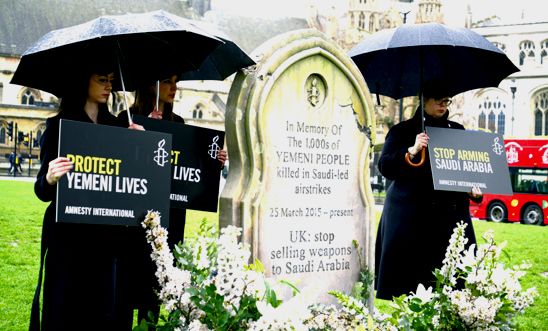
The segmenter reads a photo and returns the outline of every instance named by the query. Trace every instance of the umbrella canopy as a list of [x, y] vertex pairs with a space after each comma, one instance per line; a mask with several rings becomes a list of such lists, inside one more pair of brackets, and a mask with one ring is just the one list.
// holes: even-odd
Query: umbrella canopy
[[[49, 32], [40, 39], [24, 53], [10, 83], [33, 87], [62, 97], [66, 93], [70, 93], [71, 78], [80, 71], [86, 69], [88, 63], [96, 61], [104, 61], [113, 68], [120, 68], [123, 73], [127, 89], [132, 90], [137, 86], [132, 83], [145, 72], [165, 71], [166, 67], [181, 72], [198, 68], [208, 55], [224, 42], [190, 22], [190, 21], [164, 11], [160, 10], [147, 13], [103, 16], [82, 24]], [[124, 88], [123, 81], [114, 89]], [[166, 57], [176, 59], [176, 61], [166, 61]]]
[[224, 80], [241, 68], [245, 68], [256, 64], [244, 51], [223, 32], [204, 22], [194, 22], [200, 29], [204, 30], [222, 40], [224, 43], [218, 47], [206, 59], [198, 69], [185, 72], [180, 76], [180, 80]]
[[519, 70], [504, 53], [484, 37], [469, 29], [450, 27], [437, 23], [403, 25], [394, 29], [382, 30], [366, 38], [348, 52], [363, 75], [371, 92], [397, 99], [408, 96], [415, 96], [420, 94], [424, 82], [442, 82], [444, 88], [450, 96], [472, 89], [486, 87], [495, 87], [507, 76]]

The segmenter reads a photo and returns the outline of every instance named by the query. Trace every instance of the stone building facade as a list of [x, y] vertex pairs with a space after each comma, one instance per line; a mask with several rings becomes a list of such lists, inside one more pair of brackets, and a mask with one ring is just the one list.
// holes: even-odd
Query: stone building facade
[[[505, 23], [492, 16], [474, 20], [470, 5], [464, 7], [462, 24], [485, 36], [505, 52], [521, 71], [503, 80], [499, 88], [490, 88], [471, 91], [455, 96], [451, 110], [452, 118], [464, 124], [467, 128], [488, 130], [518, 137], [543, 136], [548, 134], [548, 22], [528, 22], [526, 16], [519, 23]], [[164, 6], [182, 16], [205, 19], [215, 24], [229, 35], [249, 53], [270, 37], [289, 30], [311, 27], [323, 32], [345, 50], [350, 49], [369, 34], [408, 23], [423, 22], [444, 22], [444, 0], [346, 0], [342, 16], [335, 11], [321, 12], [312, 8], [309, 17], [302, 19], [268, 20], [245, 17], [230, 17], [211, 10], [210, 1], [189, 0], [185, 6], [170, 0], [165, 3], [143, 1], [139, 10], [151, 10]], [[28, 46], [28, 34], [18, 39], [16, 35], [6, 40], [9, 30], [0, 34], [0, 164], [4, 161], [3, 156], [13, 149], [13, 142], [7, 136], [8, 122], [16, 122], [19, 130], [25, 134], [32, 134], [33, 140], [40, 137], [45, 127], [45, 120], [56, 113], [58, 101], [55, 96], [40, 91], [9, 83], [23, 50]], [[174, 108], [190, 124], [224, 130], [224, 109], [231, 84], [231, 78], [221, 82], [202, 81], [180, 82]], [[411, 117], [417, 106], [417, 98], [406, 98], [402, 101], [382, 97], [377, 109], [377, 143], [382, 143], [384, 134], [392, 124]], [[121, 9], [111, 4], [108, 0], [102, 0], [101, 11], [86, 7], [89, 12], [87, 20], [104, 13], [105, 8], [113, 8], [118, 15]], [[62, 27], [44, 24], [35, 28], [45, 30], [35, 33], [35, 39], [53, 28]], [[115, 114], [125, 107], [120, 98], [112, 110]], [[17, 15], [15, 6], [0, 15]], [[29, 147], [21, 144], [17, 148], [23, 153], [29, 153]], [[33, 143], [33, 154], [37, 155], [36, 147]], [[60, 20], [46, 19], [58, 24]], [[63, 22], [68, 26], [76, 22]]]
[[504, 51], [507, 55], [520, 70], [507, 78], [496, 88], [481, 89], [467, 92], [462, 94], [459, 110], [463, 115], [462, 120], [467, 128], [485, 130], [501, 133], [506, 137], [535, 137], [548, 135], [548, 22], [521, 22], [523, 23], [501, 24], [473, 27], [473, 30], [484, 36]]
[[[8, 123], [16, 123], [19, 131], [32, 138], [32, 144], [17, 142], [17, 152], [22, 154], [25, 159], [31, 152], [36, 159], [39, 153], [39, 140], [45, 128], [46, 119], [56, 114], [59, 101], [55, 96], [38, 90], [9, 83], [25, 49], [41, 36], [51, 30], [73, 25], [92, 19], [100, 15], [123, 14], [124, 9], [120, 2], [109, 0], [100, 0], [93, 4], [68, 5], [67, 11], [75, 13], [70, 17], [59, 18], [60, 12], [46, 10], [43, 3], [37, 0], [30, 0], [25, 3], [0, 10], [0, 46], [0, 170], [7, 167], [7, 157], [14, 148], [15, 141], [7, 136]], [[226, 33], [248, 53], [269, 38], [286, 31], [308, 27], [305, 19], [294, 19], [258, 20], [253, 18], [239, 17], [232, 17], [211, 11], [211, 0], [159, 0], [147, 1], [136, 1], [130, 10], [137, 12], [163, 9], [183, 17], [195, 19], [208, 19]], [[223, 81], [197, 81], [179, 82], [173, 111], [185, 118], [186, 124], [224, 130], [224, 113], [229, 90], [231, 85], [232, 76]], [[32, 29], [27, 28], [17, 30], [15, 17], [23, 15], [19, 10], [27, 12], [30, 7], [34, 7]], [[123, 96], [119, 94], [110, 110], [116, 115], [126, 107]], [[128, 104], [132, 104], [133, 94], [127, 93]], [[248, 31], [255, 31], [250, 37]]]
[[[452, 119], [462, 123], [468, 128], [474, 130], [486, 130], [501, 133], [506, 137], [531, 137], [548, 135], [548, 21], [529, 20], [527, 13], [531, 13], [533, 9], [523, 8], [520, 20], [506, 21], [496, 16], [497, 8], [493, 8], [491, 14], [486, 17], [474, 15], [473, 8], [473, 1], [466, 1], [460, 7], [463, 11], [460, 16], [464, 18], [460, 24], [484, 36], [507, 54], [508, 58], [521, 70], [503, 80], [498, 87], [473, 90], [455, 96], [450, 111]], [[445, 1], [439, 0], [395, 1], [391, 0], [349, 0], [347, 32], [344, 41], [338, 43], [348, 50], [368, 35], [382, 29], [391, 28], [404, 24], [404, 19], [409, 23], [422, 23], [433, 22], [444, 23]], [[392, 124], [411, 117], [418, 104], [417, 98], [405, 98], [402, 102], [381, 96], [381, 103], [377, 107], [377, 143], [382, 143], [384, 134]]]

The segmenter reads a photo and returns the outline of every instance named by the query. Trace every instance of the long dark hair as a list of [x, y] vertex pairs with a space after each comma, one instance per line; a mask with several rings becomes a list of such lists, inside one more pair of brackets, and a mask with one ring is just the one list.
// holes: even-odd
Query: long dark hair
[[[143, 86], [137, 89], [135, 93], [135, 101], [131, 108], [132, 114], [136, 114], [144, 116], [148, 116], [153, 110], [155, 106], [156, 102], [156, 89], [155, 85], [151, 85]], [[172, 121], [174, 120], [173, 103], [164, 103], [162, 119]]]
[[[70, 85], [69, 83], [61, 96], [61, 99], [59, 110], [60, 114], [64, 117], [76, 116], [85, 112], [84, 108], [87, 101], [89, 90], [89, 82], [93, 74], [102, 75], [107, 75], [113, 72], [112, 62], [106, 61], [99, 61], [82, 67], [73, 75], [75, 76], [66, 79], [70, 79]], [[99, 113], [108, 112], [108, 103], [98, 104], [98, 109]]]

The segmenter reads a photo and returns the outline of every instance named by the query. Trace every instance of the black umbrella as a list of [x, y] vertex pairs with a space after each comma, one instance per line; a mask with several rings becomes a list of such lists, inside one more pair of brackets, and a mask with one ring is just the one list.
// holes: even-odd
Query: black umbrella
[[[394, 29], [382, 30], [366, 38], [348, 52], [364, 77], [370, 91], [378, 96], [383, 95], [398, 99], [408, 96], [421, 96], [421, 111], [424, 112], [422, 91], [425, 85], [443, 85], [443, 90], [450, 96], [473, 89], [485, 87], [496, 87], [507, 76], [519, 70], [504, 53], [484, 37], [469, 29], [450, 27], [437, 23], [403, 25]], [[424, 148], [421, 164], [424, 160]]]
[[423, 24], [407, 24], [394, 29], [382, 30], [366, 38], [347, 53], [356, 64], [366, 80], [370, 92], [398, 99], [403, 97], [420, 95], [423, 82], [443, 82], [449, 96], [477, 88], [496, 86], [509, 75], [519, 70], [504, 53], [484, 37], [469, 29], [450, 27], [436, 23], [427, 23]]
[[[90, 61], [100, 59], [104, 61], [112, 61], [112, 68], [119, 68], [125, 77], [126, 87], [122, 79], [118, 80], [121, 84], [113, 88], [133, 90], [137, 85], [132, 83], [144, 72], [165, 71], [168, 66], [170, 70], [181, 72], [198, 68], [208, 55], [224, 42], [193, 24], [187, 20], [164, 11], [160, 10], [146, 13], [102, 16], [82, 24], [48, 32], [24, 53], [10, 83], [33, 87], [62, 97], [66, 93], [70, 93], [71, 78]], [[166, 56], [176, 59], [176, 61], [166, 61]]]
[[222, 40], [224, 44], [220, 45], [215, 51], [210, 54], [198, 69], [185, 72], [180, 77], [181, 80], [224, 80], [241, 68], [245, 68], [256, 64], [228, 35], [212, 26], [208, 25], [204, 22], [193, 22], [193, 24], [198, 24], [199, 28], [208, 32]]

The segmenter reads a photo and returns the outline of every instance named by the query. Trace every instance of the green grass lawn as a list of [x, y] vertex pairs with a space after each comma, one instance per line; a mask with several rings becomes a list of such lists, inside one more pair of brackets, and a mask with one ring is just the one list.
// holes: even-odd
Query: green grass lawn
[[[47, 205], [36, 198], [33, 192], [33, 183], [4, 180], [0, 180], [0, 319], [0, 330], [16, 331], [28, 329], [29, 314], [38, 272], [41, 228], [43, 213]], [[547, 251], [548, 227], [528, 226], [517, 224], [496, 224], [477, 220], [474, 224], [478, 238], [489, 228], [494, 229], [497, 242], [508, 241], [507, 250], [510, 256], [509, 265], [517, 264], [524, 260], [530, 261], [532, 266], [522, 283], [525, 288], [533, 286], [537, 287], [539, 294], [533, 307], [529, 308], [524, 316], [519, 316], [519, 330], [548, 330], [548, 301], [546, 297], [548, 290], [547, 278], [548, 270], [548, 258]], [[218, 223], [218, 214], [188, 211], [185, 236], [194, 237], [200, 222], [204, 217], [213, 224]], [[377, 299], [376, 304], [382, 312], [388, 312], [390, 308], [387, 301]]]

